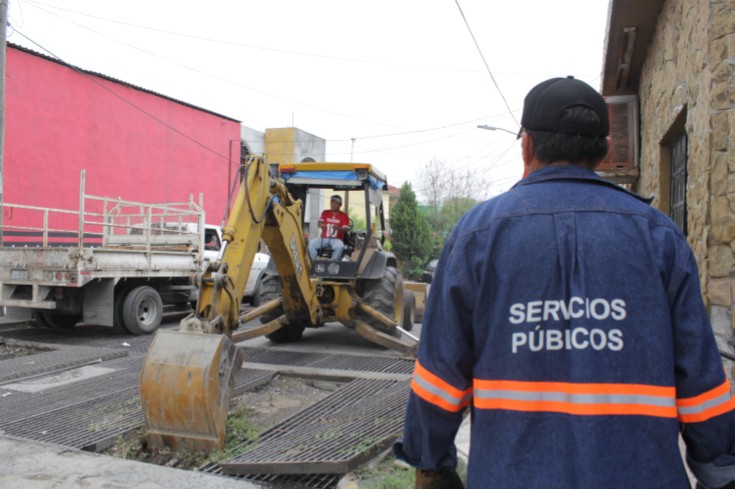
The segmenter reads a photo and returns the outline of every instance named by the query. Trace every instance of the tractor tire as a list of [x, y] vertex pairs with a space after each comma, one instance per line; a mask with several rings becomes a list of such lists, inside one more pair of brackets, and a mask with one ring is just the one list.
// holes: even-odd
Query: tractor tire
[[410, 332], [413, 328], [416, 321], [416, 301], [414, 293], [411, 291], [404, 291], [404, 296], [403, 319], [401, 327], [404, 330]]
[[[374, 280], [367, 280], [364, 286], [363, 293], [363, 299], [367, 304], [395, 321], [397, 325], [402, 325], [404, 304], [403, 284], [401, 272], [396, 268], [389, 266], [385, 268], [384, 274], [382, 279]], [[366, 313], [361, 312], [360, 315], [363, 320], [374, 328], [390, 335], [397, 337], [401, 336], [400, 332], [394, 327], [390, 327], [375, 319]]]
[[[275, 343], [285, 343], [296, 342], [302, 338], [306, 326], [293, 322], [284, 326], [280, 329], [276, 331], [266, 335], [266, 338]], [[261, 281], [260, 287], [258, 288], [259, 302], [262, 304], [281, 296], [281, 286], [280, 277], [273, 275], [264, 275]], [[263, 325], [283, 315], [283, 308], [278, 308], [268, 313], [261, 316], [260, 320]]]
[[[260, 302], [265, 303], [281, 296], [281, 286], [280, 277], [273, 275], [264, 275], [259, 289], [260, 291]], [[282, 308], [278, 308], [268, 313], [261, 316], [260, 321], [263, 325], [282, 315], [283, 311]]]
[[125, 329], [132, 335], [145, 335], [150, 334], [157, 330], [161, 323], [163, 312], [163, 306], [161, 298], [157, 291], [153, 288], [149, 286], [139, 286], [128, 292], [124, 299], [121, 312], [122, 322]]
[[275, 343], [289, 343], [298, 341], [302, 338], [305, 327], [296, 323], [291, 323], [284, 326], [280, 329], [265, 336], [267, 339]]

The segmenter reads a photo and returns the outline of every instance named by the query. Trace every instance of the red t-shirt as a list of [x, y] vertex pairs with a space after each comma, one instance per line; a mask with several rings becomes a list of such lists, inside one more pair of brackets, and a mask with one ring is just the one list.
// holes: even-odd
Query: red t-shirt
[[330, 210], [325, 210], [321, 213], [320, 220], [324, 222], [326, 227], [322, 228], [321, 237], [324, 238], [337, 238], [343, 241], [344, 237], [344, 232], [340, 230], [335, 229], [335, 226], [349, 226], [349, 218], [347, 214], [341, 211], [335, 213]]

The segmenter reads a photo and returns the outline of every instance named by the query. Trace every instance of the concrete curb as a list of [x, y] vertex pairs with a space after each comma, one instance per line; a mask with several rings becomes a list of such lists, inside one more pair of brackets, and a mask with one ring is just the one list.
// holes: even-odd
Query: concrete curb
[[0, 435], [0, 488], [200, 488], [261, 488], [254, 484], [234, 479], [165, 467], [129, 460], [124, 460], [105, 455], [80, 451], [66, 447]]

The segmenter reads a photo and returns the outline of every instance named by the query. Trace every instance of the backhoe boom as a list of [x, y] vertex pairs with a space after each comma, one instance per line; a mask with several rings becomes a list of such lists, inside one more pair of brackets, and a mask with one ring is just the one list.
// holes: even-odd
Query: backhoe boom
[[272, 329], [276, 330], [290, 321], [316, 323], [320, 317], [319, 304], [309, 277], [310, 264], [301, 223], [302, 202], [291, 198], [283, 183], [271, 178], [268, 165], [260, 158], [251, 157], [242, 168], [239, 190], [223, 232], [224, 245], [217, 259], [199, 277], [200, 293], [196, 311], [181, 321], [179, 332], [159, 331], [148, 352], [141, 375], [141, 400], [147, 428], [147, 439], [150, 447], [209, 451], [224, 445], [224, 431], [235, 375], [241, 364], [238, 350], [231, 341], [232, 334], [239, 326], [239, 308], [259, 241], [263, 239], [275, 261], [282, 281], [282, 305], [286, 318], [274, 323]]

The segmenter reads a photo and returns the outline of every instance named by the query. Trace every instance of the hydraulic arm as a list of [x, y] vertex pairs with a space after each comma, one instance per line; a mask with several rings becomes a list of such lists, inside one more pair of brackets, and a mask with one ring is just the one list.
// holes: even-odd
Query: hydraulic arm
[[261, 238], [266, 243], [275, 262], [282, 282], [282, 317], [271, 322], [270, 330], [276, 330], [290, 321], [316, 324], [320, 319], [320, 308], [309, 277], [309, 260], [301, 224], [302, 201], [293, 200], [282, 183], [271, 178], [268, 165], [260, 158], [252, 157], [242, 168], [239, 188], [223, 233], [223, 245], [218, 258], [198, 277], [200, 294], [196, 312], [182, 320], [178, 331], [159, 330], [151, 345], [142, 370], [140, 385], [142, 406], [146, 422], [148, 446], [207, 451], [223, 446], [226, 421], [235, 376], [241, 364], [238, 350], [231, 340], [232, 334], [239, 326], [240, 305], [252, 262]]
[[[394, 257], [382, 252], [375, 237], [369, 234], [364, 239], [363, 248], [343, 260], [333, 261], [315, 261], [313, 269], [307, 250], [303, 228], [302, 201], [294, 199], [280, 180], [272, 178], [269, 167], [261, 158], [251, 157], [241, 169], [238, 190], [223, 232], [224, 245], [218, 256], [198, 277], [199, 298], [195, 312], [181, 321], [178, 331], [159, 330], [148, 352], [141, 375], [140, 390], [149, 447], [208, 451], [223, 446], [228, 412], [236, 375], [242, 363], [236, 343], [256, 336], [267, 335], [272, 339], [299, 339], [305, 327], [317, 327], [329, 322], [340, 322], [371, 342], [411, 355], [416, 350], [416, 339], [397, 327], [402, 322], [404, 301], [402, 279]], [[280, 294], [246, 315], [240, 315], [240, 306], [250, 270], [260, 239], [267, 245], [276, 269]], [[355, 175], [368, 203], [372, 188], [366, 179], [369, 168], [349, 165], [354, 171], [327, 172], [327, 176], [337, 174], [343, 187], [345, 175]], [[233, 334], [241, 325], [258, 316], [265, 324]], [[346, 164], [325, 164], [328, 169]], [[400, 338], [403, 332], [411, 341]], [[324, 179], [317, 178], [320, 186]]]

